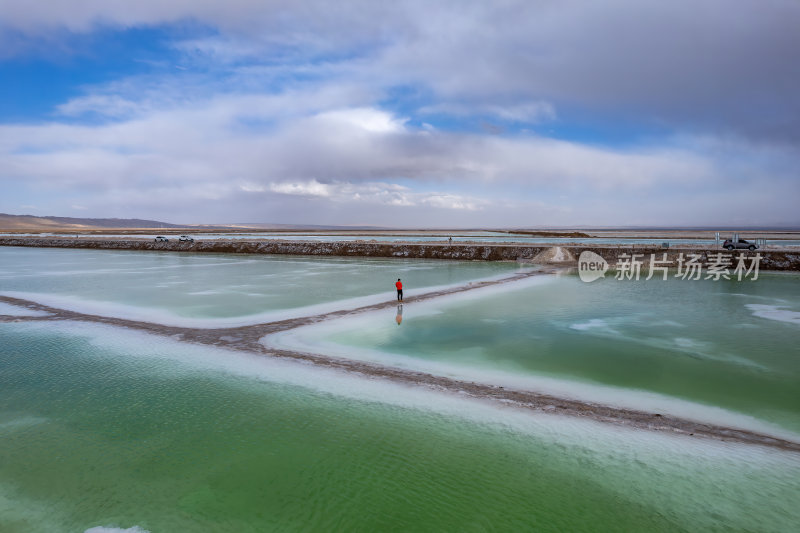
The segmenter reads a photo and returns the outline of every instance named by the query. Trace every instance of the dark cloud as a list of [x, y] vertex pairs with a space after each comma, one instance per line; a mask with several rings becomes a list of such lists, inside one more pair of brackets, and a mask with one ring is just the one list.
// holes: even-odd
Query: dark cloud
[[610, 119], [617, 116], [667, 124], [674, 129], [693, 128], [796, 140], [800, 134], [800, 39], [800, 3], [780, 1], [719, 1], [699, 2], [674, 1], [668, 2], [616, 1], [594, 2], [512, 2], [487, 4], [485, 9], [446, 14], [419, 23], [418, 31], [383, 52], [387, 71], [432, 85], [442, 98], [476, 103], [544, 100], [553, 102], [563, 118], [580, 118], [581, 113]]
[[218, 61], [237, 59], [279, 61], [334, 60], [349, 75], [375, 85], [416, 83], [430, 87], [440, 103], [501, 107], [546, 101], [554, 103], [563, 119], [579, 119], [585, 115], [603, 118], [624, 117], [664, 124], [675, 129], [697, 128], [796, 142], [800, 136], [800, 3], [786, 0], [673, 0], [665, 3], [634, 0], [579, 1], [575, 0], [515, 0], [496, 2], [438, 1], [392, 3], [355, 0], [334, 5], [320, 0], [272, 2], [257, 0], [233, 0], [225, 2], [177, 0], [169, 1], [141, 0], [135, 4], [84, 0], [42, 8], [29, 2], [6, 0], [0, 8], [0, 24], [16, 34], [27, 32], [37, 39], [58, 27], [87, 32], [101, 23], [122, 26], [166, 23], [190, 19], [219, 30], [220, 36], [205, 42], [195, 41], [196, 52], [210, 54]]

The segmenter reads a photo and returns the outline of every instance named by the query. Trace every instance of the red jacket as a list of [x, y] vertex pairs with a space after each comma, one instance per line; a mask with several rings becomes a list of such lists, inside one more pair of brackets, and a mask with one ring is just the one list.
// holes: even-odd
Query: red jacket
[[397, 290], [402, 290], [402, 283], [399, 281], [397, 281], [395, 285], [396, 285]]

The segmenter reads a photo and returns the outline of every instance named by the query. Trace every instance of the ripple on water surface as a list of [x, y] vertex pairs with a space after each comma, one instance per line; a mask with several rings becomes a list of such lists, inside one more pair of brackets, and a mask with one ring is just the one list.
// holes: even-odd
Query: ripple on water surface
[[0, 324], [0, 390], [0, 423], [4, 424], [0, 452], [0, 507], [16, 509], [15, 513], [0, 513], [0, 529], [7, 531], [82, 531], [94, 527], [164, 531], [208, 530], [223, 531], [529, 530], [562, 531], [787, 530], [800, 519], [794, 500], [800, 475], [798, 455], [751, 446], [734, 445], [613, 428], [596, 423], [492, 407], [479, 402], [287, 362], [200, 347], [104, 326], [77, 324]]

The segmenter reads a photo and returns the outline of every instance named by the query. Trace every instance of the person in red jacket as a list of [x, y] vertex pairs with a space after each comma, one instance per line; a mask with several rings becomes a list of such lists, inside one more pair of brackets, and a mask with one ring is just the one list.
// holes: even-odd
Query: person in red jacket
[[403, 301], [403, 290], [402, 283], [400, 278], [398, 278], [398, 279], [395, 285], [396, 285], [397, 291], [397, 300], [399, 301]]

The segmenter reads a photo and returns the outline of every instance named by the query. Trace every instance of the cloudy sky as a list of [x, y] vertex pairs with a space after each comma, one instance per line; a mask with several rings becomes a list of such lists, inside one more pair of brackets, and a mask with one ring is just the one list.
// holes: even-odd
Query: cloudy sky
[[150, 218], [179, 223], [273, 222], [277, 223], [446, 227], [666, 225], [800, 225], [800, 2], [793, 0], [551, 0], [437, 1], [107, 0], [0, 0], [0, 212], [57, 216]]

